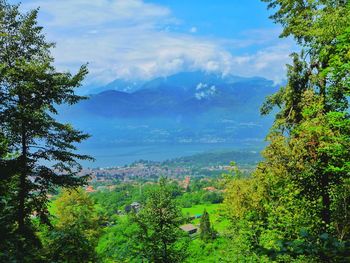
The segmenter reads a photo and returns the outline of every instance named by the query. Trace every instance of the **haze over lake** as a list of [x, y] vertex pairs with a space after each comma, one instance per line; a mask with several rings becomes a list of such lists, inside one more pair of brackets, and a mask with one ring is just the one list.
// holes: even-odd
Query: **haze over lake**
[[81, 149], [82, 152], [89, 154], [95, 158], [95, 162], [83, 162], [84, 167], [88, 167], [92, 168], [97, 167], [109, 167], [126, 165], [139, 160], [160, 161], [186, 156], [189, 156], [201, 153], [235, 150], [240, 151], [260, 151], [263, 146], [263, 141], [258, 142], [246, 142], [244, 143], [240, 142], [234, 143], [190, 144], [192, 143], [184, 144], [159, 144], [137, 145], [121, 145], [109, 147], [95, 147], [83, 146]]

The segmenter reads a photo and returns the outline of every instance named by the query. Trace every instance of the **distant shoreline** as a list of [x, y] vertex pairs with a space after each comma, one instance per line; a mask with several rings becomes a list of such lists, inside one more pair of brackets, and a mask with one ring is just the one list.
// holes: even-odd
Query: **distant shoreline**
[[[81, 150], [82, 153], [91, 155], [97, 160], [94, 162], [82, 162], [83, 168], [102, 168], [122, 166], [129, 165], [140, 160], [158, 162], [162, 162], [175, 159], [215, 153], [220, 154], [224, 152], [254, 152], [259, 156], [260, 151], [261, 151], [266, 143], [259, 142], [254, 145], [250, 145], [244, 146], [237, 143], [226, 143], [204, 144], [154, 144], [142, 145], [118, 146], [106, 148], [107, 147], [84, 149]], [[235, 161], [234, 159], [229, 161]]]

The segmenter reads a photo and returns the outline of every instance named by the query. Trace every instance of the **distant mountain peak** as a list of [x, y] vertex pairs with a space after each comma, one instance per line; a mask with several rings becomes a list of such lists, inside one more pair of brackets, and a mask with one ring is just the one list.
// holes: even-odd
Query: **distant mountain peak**
[[144, 81], [131, 80], [115, 79], [115, 80], [111, 82], [104, 86], [97, 87], [90, 90], [90, 94], [96, 94], [109, 90], [113, 90], [123, 92], [131, 93], [141, 88], [144, 83]]
[[249, 78], [217, 75], [200, 72], [184, 72], [164, 78], [160, 78], [146, 82], [133, 91], [118, 90], [114, 87], [123, 82], [117, 81], [111, 84], [114, 88], [91, 95], [89, 99], [67, 108], [64, 112], [66, 120], [79, 124], [79, 128], [92, 134], [91, 144], [96, 146], [105, 145], [108, 149], [114, 145], [168, 143], [181, 145], [190, 143], [197, 144], [235, 143], [253, 145], [258, 141], [262, 141], [272, 122], [272, 116], [261, 118], [259, 109], [266, 97], [277, 91], [278, 87], [271, 81], [259, 77]]
[[116, 79], [106, 85], [89, 89], [89, 94], [97, 94], [107, 90], [114, 90], [128, 93], [132, 93], [139, 90], [144, 89], [158, 89], [159, 87], [166, 88], [173, 88], [185, 90], [191, 89], [197, 87], [200, 83], [208, 85], [231, 84], [243, 82], [245, 83], [250, 82], [256, 83], [259, 82], [269, 83], [266, 85], [270, 86], [273, 85], [273, 82], [261, 77], [243, 77], [230, 74], [224, 75], [220, 73], [201, 71], [187, 71], [185, 72], [180, 72], [172, 75], [160, 77], [147, 81], [136, 80], [132, 80]]

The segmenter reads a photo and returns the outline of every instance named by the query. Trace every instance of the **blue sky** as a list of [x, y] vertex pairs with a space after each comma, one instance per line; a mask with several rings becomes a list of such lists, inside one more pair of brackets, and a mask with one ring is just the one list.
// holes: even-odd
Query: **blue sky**
[[[279, 39], [280, 27], [268, 19], [269, 13], [265, 4], [257, 0], [158, 0], [150, 1], [134, 0], [22, 0], [22, 11], [40, 6], [39, 22], [43, 26], [48, 39], [58, 44], [53, 52], [57, 67], [62, 70], [75, 70], [83, 63], [89, 62], [90, 73], [87, 80], [87, 84], [103, 85], [117, 78], [132, 80], [145, 80], [168, 75], [183, 71], [199, 70], [244, 76], [261, 76], [279, 82], [285, 77], [285, 65], [289, 60], [288, 54], [296, 47], [291, 39]], [[17, 3], [17, 0], [11, 0], [11, 3]]]

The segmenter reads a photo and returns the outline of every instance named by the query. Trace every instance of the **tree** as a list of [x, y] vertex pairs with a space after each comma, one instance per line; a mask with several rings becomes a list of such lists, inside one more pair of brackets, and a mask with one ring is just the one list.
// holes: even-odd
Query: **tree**
[[135, 237], [135, 242], [139, 244], [139, 251], [142, 256], [151, 262], [160, 262], [164, 263], [177, 262], [182, 262], [186, 256], [187, 244], [187, 239], [181, 231], [179, 227], [182, 221], [182, 215], [173, 198], [171, 189], [168, 186], [165, 178], [161, 178], [157, 187], [151, 190], [148, 194], [148, 198], [146, 203], [139, 213], [134, 216], [134, 220], [139, 227], [139, 231]]
[[85, 98], [75, 94], [74, 89], [80, 86], [83, 79], [87, 72], [86, 66], [82, 66], [76, 75], [58, 72], [53, 65], [54, 60], [49, 51], [55, 45], [46, 41], [41, 27], [37, 25], [37, 18], [38, 10], [33, 10], [25, 14], [21, 14], [18, 5], [10, 5], [4, 0], [0, 0], [0, 132], [4, 135], [11, 158], [4, 160], [1, 165], [6, 167], [10, 163], [16, 163], [11, 167], [16, 167], [8, 179], [12, 187], [7, 190], [13, 192], [7, 196], [14, 198], [16, 218], [13, 219], [15, 230], [18, 235], [15, 255], [23, 261], [23, 255], [30, 250], [24, 246], [34, 244], [28, 238], [35, 237], [30, 218], [34, 210], [42, 222], [48, 223], [47, 194], [57, 186], [74, 187], [84, 184], [86, 177], [76, 177], [77, 173], [81, 168], [77, 161], [91, 158], [75, 153], [76, 148], [75, 144], [80, 142], [89, 136], [74, 129], [71, 125], [61, 123], [55, 120], [54, 115], [58, 113], [56, 105], [65, 104], [73, 104]]
[[[344, 113], [345, 119], [349, 117], [346, 111], [348, 108], [348, 101], [347, 97], [350, 93], [349, 75], [349, 58], [346, 54], [349, 50], [349, 38], [347, 38], [350, 27], [350, 7], [348, 1], [315, 1], [263, 0], [269, 3], [269, 8], [277, 8], [277, 12], [271, 17], [277, 22], [282, 24], [284, 28], [282, 36], [291, 36], [295, 38], [303, 49], [300, 57], [302, 61], [295, 54], [294, 65], [289, 70], [287, 88], [281, 91], [280, 101], [278, 103], [281, 107], [281, 113], [288, 113], [288, 115], [284, 114], [278, 114], [276, 120], [277, 128], [288, 128], [291, 133], [292, 130], [284, 125], [291, 122], [297, 126], [301, 120], [300, 118], [304, 109], [299, 107], [304, 105], [294, 98], [302, 98], [305, 92], [313, 91], [317, 101], [322, 103], [315, 106], [321, 114], [326, 115], [333, 112]], [[323, 175], [319, 179], [321, 186], [320, 194], [323, 201], [322, 218], [325, 227], [330, 225], [331, 219], [331, 191], [332, 179], [335, 178], [332, 174], [323, 169], [331, 159], [323, 154], [322, 166], [318, 170], [318, 174]], [[299, 115], [299, 119], [294, 119], [289, 116]], [[270, 105], [276, 105], [276, 100]], [[288, 103], [290, 101], [296, 102], [292, 104]]]
[[14, 197], [14, 193], [13, 186], [10, 179], [13, 175], [14, 168], [13, 163], [9, 162], [8, 159], [9, 158], [8, 153], [7, 141], [3, 134], [0, 134], [0, 182], [1, 180], [0, 189], [0, 231], [1, 235], [0, 250], [0, 262], [9, 262], [14, 260], [13, 250], [15, 250], [16, 236], [14, 235], [15, 231], [15, 227], [13, 223], [13, 220], [16, 216], [15, 212], [13, 208], [15, 206]]
[[101, 229], [99, 224], [100, 222], [100, 218], [95, 208], [92, 200], [83, 189], [79, 188], [74, 190], [65, 189], [53, 203], [54, 213], [53, 228], [45, 233], [43, 243], [49, 256], [48, 257], [51, 262], [90, 262], [96, 260], [95, 248], [97, 244]]
[[211, 227], [210, 220], [208, 212], [204, 209], [200, 222], [200, 228], [199, 226], [200, 232], [200, 238], [205, 241], [215, 238], [216, 232], [215, 234], [215, 230]]
[[[293, 4], [290, 0], [266, 0], [271, 8], [277, 8], [277, 12], [271, 17], [277, 22], [282, 24], [284, 28], [282, 36], [293, 36], [303, 48], [300, 56], [294, 55], [294, 65], [289, 67], [287, 88], [281, 90], [280, 94], [274, 96], [280, 98], [277, 104], [277, 100], [267, 103], [271, 105], [281, 105], [281, 112], [276, 117], [275, 128], [277, 133], [283, 133], [287, 129], [293, 141], [304, 144], [304, 149], [308, 149], [308, 153], [313, 155], [313, 161], [306, 157], [305, 167], [314, 169], [312, 181], [310, 185], [310, 173], [308, 177], [309, 182], [308, 187], [313, 187], [312, 192], [306, 189], [302, 192], [310, 198], [316, 199], [321, 198], [322, 202], [320, 216], [323, 223], [323, 231], [328, 232], [332, 219], [332, 197], [335, 186], [341, 184], [346, 180], [348, 171], [346, 163], [350, 160], [346, 151], [349, 132], [346, 126], [349, 120], [348, 107], [348, 97], [350, 93], [350, 72], [348, 55], [350, 42], [348, 37], [350, 28], [350, 5], [345, 1], [297, 1]], [[305, 188], [305, 180], [298, 185]], [[287, 122], [295, 126], [286, 126]]]
[[350, 161], [350, 121], [348, 99], [350, 88], [349, 48], [350, 8], [348, 1], [321, 1], [265, 0], [274, 11], [272, 18], [283, 26], [282, 37], [292, 36], [302, 48], [301, 52], [292, 54], [292, 64], [287, 67], [287, 85], [268, 98], [262, 108], [262, 114], [268, 114], [277, 106], [279, 110], [276, 115], [274, 124], [267, 138], [270, 144], [263, 150], [264, 161], [260, 163], [251, 178], [235, 178], [229, 184], [225, 201], [233, 225], [234, 239], [239, 241], [260, 257], [285, 262], [299, 261], [306, 262], [347, 262], [349, 255], [349, 216], [350, 200], [345, 191], [349, 189]]
[[98, 246], [96, 248], [99, 257], [106, 262], [142, 262], [142, 256], [138, 252], [139, 245], [133, 238], [139, 230], [137, 224], [131, 221], [127, 218], [119, 218], [115, 225], [112, 226], [105, 229], [103, 236], [99, 240]]

